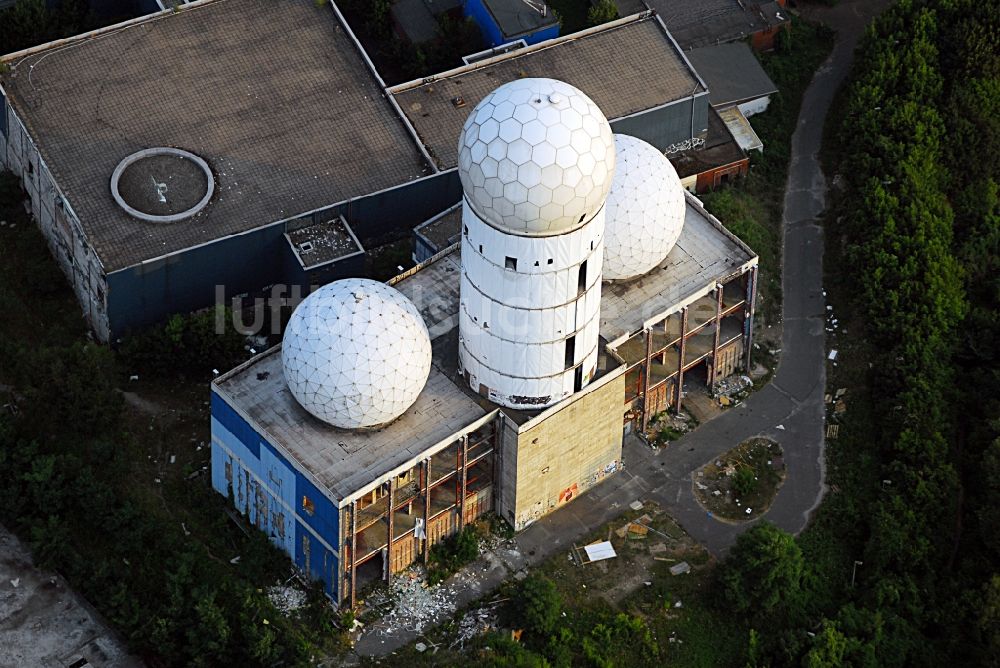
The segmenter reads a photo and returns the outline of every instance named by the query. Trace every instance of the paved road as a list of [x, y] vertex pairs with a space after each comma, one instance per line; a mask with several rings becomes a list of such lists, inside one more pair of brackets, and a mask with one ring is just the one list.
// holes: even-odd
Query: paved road
[[[838, 33], [835, 48], [807, 88], [792, 142], [792, 154], [784, 202], [783, 227], [784, 263], [782, 356], [774, 379], [739, 407], [731, 409], [656, 454], [633, 437], [626, 439], [624, 457], [627, 468], [558, 511], [551, 513], [516, 536], [517, 551], [492, 555], [468, 570], [476, 575], [457, 584], [456, 607], [461, 607], [498, 586], [511, 572], [540, 562], [620, 515], [634, 499], [649, 499], [659, 501], [693, 537], [721, 557], [750, 524], [734, 525], [711, 519], [692, 496], [692, 473], [705, 463], [751, 436], [766, 436], [779, 442], [784, 449], [788, 477], [764, 518], [794, 534], [802, 530], [824, 494], [824, 402], [826, 371], [824, 331], [825, 307], [822, 291], [823, 234], [817, 219], [825, 207], [826, 182], [818, 160], [824, 121], [835, 92], [848, 73], [855, 46], [869, 20], [889, 4], [889, 0], [843, 0], [834, 7], [807, 6], [802, 12], [833, 27]], [[383, 655], [416, 639], [413, 633], [398, 630], [365, 634], [355, 650], [360, 655]]]

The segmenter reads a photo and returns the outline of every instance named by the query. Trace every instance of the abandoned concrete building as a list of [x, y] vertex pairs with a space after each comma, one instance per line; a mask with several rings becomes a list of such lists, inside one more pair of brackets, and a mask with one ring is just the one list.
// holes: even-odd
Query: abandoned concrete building
[[[615, 131], [639, 137], [661, 150], [701, 146], [709, 130], [709, 91], [657, 17], [649, 11], [474, 62], [470, 65], [403, 85], [387, 87], [336, 6], [304, 0], [198, 0], [122, 24], [2, 57], [6, 72], [0, 76], [0, 163], [18, 176], [29, 196], [31, 209], [98, 339], [106, 341], [180, 313], [211, 306], [218, 300], [261, 293], [276, 284], [304, 287], [362, 273], [357, 251], [402, 235], [460, 199], [454, 140], [470, 105], [498, 83], [530, 76], [555, 76], [590, 93], [605, 111]], [[326, 238], [333, 229], [354, 239], [339, 256]], [[714, 153], [707, 151], [698, 169], [711, 170]]]
[[683, 231], [669, 255], [652, 271], [631, 281], [603, 284], [600, 299], [600, 348], [596, 374], [583, 389], [543, 410], [519, 410], [499, 405], [474, 392], [459, 372], [459, 330], [461, 250], [456, 243], [390, 283], [417, 305], [431, 338], [433, 362], [426, 385], [413, 405], [395, 421], [375, 431], [346, 431], [318, 421], [298, 404], [283, 380], [279, 349], [270, 350], [217, 379], [212, 387], [213, 485], [223, 494], [231, 493], [238, 508], [288, 552], [303, 571], [324, 582], [331, 599], [352, 606], [358, 591], [372, 579], [388, 579], [426, 553], [432, 545], [492, 510], [519, 531], [621, 469], [623, 434], [642, 430], [655, 413], [683, 404], [683, 387], [706, 384], [747, 368], [752, 339], [758, 257], [703, 208], [695, 197], [686, 195]]

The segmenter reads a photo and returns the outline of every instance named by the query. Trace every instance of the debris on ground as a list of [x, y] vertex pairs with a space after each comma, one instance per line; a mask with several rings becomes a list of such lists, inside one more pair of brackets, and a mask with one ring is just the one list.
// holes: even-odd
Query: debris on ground
[[713, 397], [718, 401], [721, 406], [732, 406], [737, 405], [748, 396], [752, 389], [753, 383], [752, 379], [746, 375], [741, 375], [737, 376], [733, 376], [719, 380], [713, 387]]
[[422, 568], [414, 567], [394, 576], [389, 587], [377, 590], [370, 595], [366, 601], [367, 607], [386, 611], [378, 626], [383, 635], [405, 630], [418, 634], [435, 621], [439, 613], [450, 613], [454, 608], [454, 600], [455, 593], [452, 588], [444, 585], [429, 587], [426, 581], [426, 576]]
[[[722, 456], [702, 466], [695, 474], [692, 483], [692, 491], [699, 502], [706, 510], [726, 519], [737, 521], [745, 521], [765, 512], [785, 477], [785, 464], [781, 447], [773, 440], [756, 437], [742, 443]], [[785, 426], [779, 425], [776, 429], [783, 430]]]
[[500, 601], [491, 603], [469, 611], [460, 619], [454, 641], [450, 645], [451, 649], [457, 646], [464, 649], [464, 644], [478, 635], [497, 629], [500, 626], [496, 608]]
[[594, 544], [585, 546], [584, 550], [590, 563], [593, 562], [618, 557], [612, 545], [609, 541], [602, 541]]
[[628, 538], [631, 540], [641, 540], [647, 538], [649, 527], [640, 523], [632, 522], [628, 528]]
[[303, 607], [306, 603], [307, 597], [306, 592], [288, 585], [277, 585], [268, 588], [266, 591], [268, 598], [277, 610], [286, 616], [295, 611]]
[[632, 510], [637, 511], [642, 509], [643, 505], [641, 501], [637, 500], [630, 503], [629, 506]]
[[670, 571], [671, 575], [675, 576], [688, 573], [692, 570], [688, 562], [683, 561], [670, 567]]

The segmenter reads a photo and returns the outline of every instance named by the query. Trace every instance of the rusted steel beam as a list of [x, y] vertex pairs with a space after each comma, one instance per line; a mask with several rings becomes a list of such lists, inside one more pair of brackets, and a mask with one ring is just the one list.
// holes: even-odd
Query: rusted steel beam
[[723, 307], [723, 286], [718, 283], [716, 288], [717, 294], [715, 322], [715, 329], [712, 352], [712, 363], [711, 372], [708, 378], [709, 388], [714, 387], [716, 381], [718, 376], [718, 351], [720, 340], [722, 321], [721, 315]]
[[395, 484], [396, 476], [391, 476], [388, 482], [388, 511], [387, 509], [388, 523], [387, 552], [385, 560], [385, 569], [384, 578], [387, 584], [391, 582], [392, 572], [392, 549], [394, 525], [394, 511], [393, 511], [395, 491]]
[[459, 530], [463, 530], [465, 523], [465, 503], [467, 492], [467, 477], [468, 472], [467, 468], [468, 454], [468, 435], [463, 435], [461, 441], [461, 472], [460, 470], [461, 479], [459, 509]]
[[351, 506], [350, 567], [350, 604], [352, 610], [356, 607], [356, 565], [357, 543], [357, 499], [351, 502]]
[[643, 371], [643, 380], [644, 384], [643, 393], [643, 404], [642, 433], [644, 438], [651, 417], [650, 412], [650, 397], [649, 399], [652, 353], [652, 338], [653, 340], [652, 326], [646, 332], [646, 344], [645, 363]]
[[679, 356], [677, 380], [676, 386], [675, 411], [679, 414], [682, 408], [682, 399], [683, 381], [685, 357], [686, 343], [686, 338], [688, 319], [688, 308], [686, 307], [681, 310], [681, 332]]

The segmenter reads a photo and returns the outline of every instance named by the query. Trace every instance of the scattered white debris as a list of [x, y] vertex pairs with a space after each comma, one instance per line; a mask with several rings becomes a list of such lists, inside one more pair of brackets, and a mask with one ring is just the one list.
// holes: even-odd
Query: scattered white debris
[[612, 545], [608, 540], [591, 545], [584, 546], [584, 549], [590, 562], [618, 557]]
[[230, 560], [230, 563], [234, 565], [238, 564], [240, 562], [241, 556], [239, 555]]
[[169, 462], [170, 464], [174, 464], [176, 461], [176, 455], [171, 455], [170, 458]]
[[378, 590], [370, 596], [366, 604], [371, 607], [388, 609], [378, 625], [384, 634], [393, 633], [401, 628], [418, 634], [434, 622], [439, 615], [451, 613], [456, 607], [453, 600], [454, 592], [451, 588], [444, 585], [430, 587], [426, 584], [423, 570], [415, 567], [393, 577], [392, 582], [388, 589]]
[[[688, 573], [691, 571], [689, 563], [685, 561], [682, 561], [670, 567], [670, 573], [675, 576]], [[675, 607], [680, 607], [679, 602]]]
[[417, 642], [415, 645], [415, 649], [419, 652], [423, 652], [427, 650], [427, 646], [426, 644], [421, 642]]
[[749, 515], [751, 514], [752, 510], [750, 507], [747, 507], [746, 510], [746, 514]]
[[777, 431], [778, 430], [785, 430], [785, 426], [782, 424], [780, 424], [776, 426]]
[[137, 381], [139, 380], [139, 376], [137, 375], [130, 375], [129, 380], [132, 381]]
[[15, 578], [10, 580], [10, 584], [15, 588], [19, 587], [20, 583], [20, 578]]
[[683, 606], [682, 601], [679, 600], [675, 602], [673, 607], [676, 608], [682, 608]]
[[307, 597], [306, 592], [287, 585], [278, 585], [270, 587], [266, 590], [266, 594], [271, 602], [278, 611], [287, 616], [292, 612], [301, 608], [306, 604]]
[[637, 500], [629, 504], [629, 507], [633, 510], [637, 511], [642, 509], [643, 505], [641, 501]]
[[828, 360], [833, 361], [837, 360], [838, 352], [836, 349], [832, 349], [828, 354]]

